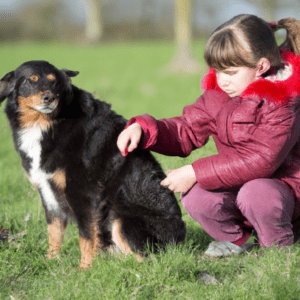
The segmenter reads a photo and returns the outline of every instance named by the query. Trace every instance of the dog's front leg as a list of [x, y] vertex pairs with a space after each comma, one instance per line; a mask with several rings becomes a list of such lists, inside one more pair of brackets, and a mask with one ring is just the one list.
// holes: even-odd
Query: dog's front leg
[[48, 258], [50, 259], [54, 257], [58, 257], [60, 252], [61, 247], [64, 234], [66, 226], [67, 226], [67, 221], [62, 219], [58, 217], [50, 217], [52, 218], [47, 218], [48, 227], [49, 241]]
[[92, 239], [87, 239], [79, 235], [79, 242], [81, 253], [81, 259], [80, 266], [76, 269], [85, 269], [89, 268], [92, 264], [92, 260], [94, 256], [97, 253], [92, 253], [94, 252], [93, 249], [94, 248], [93, 241]]
[[[114, 243], [122, 253], [126, 256], [129, 254], [134, 254], [134, 253], [131, 249], [128, 243], [122, 234], [122, 223], [120, 219], [117, 219], [113, 221], [112, 226], [112, 240]], [[143, 259], [139, 253], [135, 254], [137, 261], [142, 262], [143, 262]]]

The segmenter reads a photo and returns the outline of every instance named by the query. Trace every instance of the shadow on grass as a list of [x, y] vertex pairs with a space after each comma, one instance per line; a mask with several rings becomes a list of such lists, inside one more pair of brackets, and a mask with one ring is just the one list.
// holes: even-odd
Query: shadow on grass
[[210, 242], [214, 241], [214, 239], [206, 233], [206, 232], [202, 227], [197, 224], [195, 225], [191, 224], [187, 224], [186, 244], [187, 246], [192, 248], [192, 249], [196, 248], [202, 251], [206, 250]]

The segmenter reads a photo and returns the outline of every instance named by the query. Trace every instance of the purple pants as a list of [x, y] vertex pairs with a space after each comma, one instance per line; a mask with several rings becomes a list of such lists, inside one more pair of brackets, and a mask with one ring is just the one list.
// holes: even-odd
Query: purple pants
[[199, 223], [206, 231], [211, 236], [218, 241], [224, 241], [235, 242], [243, 239], [247, 230], [249, 235], [249, 227], [253, 226], [259, 237], [260, 243], [264, 246], [272, 246], [272, 244], [276, 244], [284, 246], [293, 244], [299, 237], [299, 224], [293, 228], [292, 222], [300, 215], [299, 203], [295, 204], [295, 196], [287, 184], [275, 179], [255, 179], [244, 184], [239, 190], [233, 191], [224, 190], [216, 191], [209, 191], [202, 189], [197, 183], [185, 194], [181, 196], [182, 205], [191, 217]]

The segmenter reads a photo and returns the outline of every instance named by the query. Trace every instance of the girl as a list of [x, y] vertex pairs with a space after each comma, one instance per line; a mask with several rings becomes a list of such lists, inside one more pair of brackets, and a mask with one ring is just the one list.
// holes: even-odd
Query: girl
[[239, 15], [217, 28], [210, 37], [206, 45], [204, 56], [210, 70], [200, 84], [205, 93], [198, 98], [195, 104], [185, 107], [181, 117], [156, 120], [148, 114], [132, 118], [118, 139], [117, 146], [124, 157], [138, 146], [166, 155], [187, 156], [195, 149], [205, 145], [210, 135], [214, 138], [219, 154], [197, 160], [191, 164], [168, 172], [167, 177], [160, 183], [173, 191], [182, 193], [181, 199], [183, 207], [193, 219], [200, 223], [207, 233], [220, 242], [221, 252], [211, 252], [214, 256], [225, 255], [222, 246], [226, 240], [226, 247], [233, 252], [247, 241], [253, 228], [257, 232], [260, 244], [269, 247], [275, 244], [284, 246], [292, 244], [298, 240], [300, 231], [300, 181], [300, 57], [294, 53], [278, 47], [271, 27], [287, 28], [287, 41], [282, 45], [295, 51], [297, 45], [292, 43], [289, 35], [291, 23], [299, 30], [298, 21], [294, 19], [281, 20], [278, 24], [268, 23], [253, 15]]

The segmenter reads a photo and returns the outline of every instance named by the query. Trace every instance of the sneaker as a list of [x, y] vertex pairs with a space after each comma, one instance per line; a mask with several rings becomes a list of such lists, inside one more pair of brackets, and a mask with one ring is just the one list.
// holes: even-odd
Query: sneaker
[[249, 243], [244, 244], [240, 246], [238, 246], [228, 241], [220, 242], [215, 241], [210, 243], [208, 248], [204, 254], [213, 258], [224, 257], [222, 256], [226, 257], [232, 255], [236, 255], [246, 251], [247, 252], [251, 251], [255, 244]]

